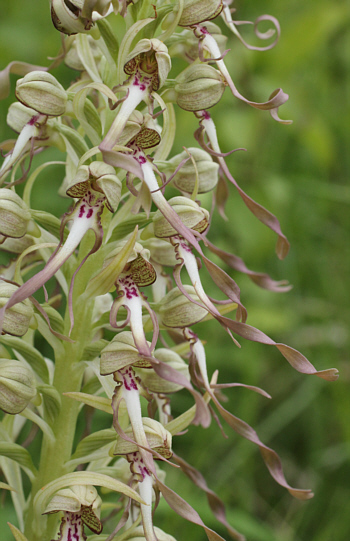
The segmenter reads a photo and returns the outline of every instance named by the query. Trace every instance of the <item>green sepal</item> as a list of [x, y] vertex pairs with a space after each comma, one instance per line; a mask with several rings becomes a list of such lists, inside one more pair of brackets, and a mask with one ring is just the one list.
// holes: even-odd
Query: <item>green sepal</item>
[[89, 455], [95, 451], [108, 444], [116, 441], [116, 433], [114, 429], [104, 429], [91, 434], [86, 437], [80, 441], [74, 454], [72, 455], [71, 460], [79, 459], [85, 456]]
[[107, 345], [108, 341], [103, 339], [101, 339], [91, 343], [89, 345], [85, 347], [83, 352], [82, 359], [88, 361], [92, 360], [100, 355], [100, 353], [105, 346]]
[[89, 406], [103, 411], [110, 414], [113, 414], [113, 410], [111, 406], [111, 400], [107, 398], [88, 394], [80, 392], [67, 392], [62, 394], [66, 396], [83, 403]]
[[108, 243], [112, 242], [122, 240], [134, 230], [137, 224], [140, 230], [152, 223], [153, 216], [155, 213], [151, 211], [149, 219], [145, 214], [140, 214], [133, 216], [117, 225], [114, 230], [110, 237]]
[[[52, 214], [45, 211], [31, 209], [31, 213], [34, 220], [41, 226], [54, 236], [59, 239], [60, 237], [61, 220]], [[63, 239], [65, 241], [69, 233], [68, 228], [64, 228]]]
[[61, 407], [61, 398], [59, 393], [56, 388], [51, 385], [38, 385], [37, 389], [42, 395], [44, 406], [45, 416], [49, 424], [53, 424], [56, 418], [60, 411]]
[[27, 537], [17, 528], [9, 522], [7, 523], [16, 541], [28, 541]]
[[36, 374], [41, 378], [44, 383], [49, 383], [49, 373], [44, 357], [40, 354], [38, 350], [28, 343], [23, 340], [19, 338], [8, 335], [2, 335], [0, 338], [0, 342], [4, 345], [11, 348], [15, 353], [15, 355], [17, 351], [28, 363]]
[[57, 310], [55, 310], [52, 306], [47, 303], [42, 303], [41, 306], [44, 310], [49, 318], [52, 329], [56, 332], [62, 334], [64, 333], [64, 321], [62, 317]]
[[112, 57], [116, 63], [119, 49], [119, 44], [113, 31], [112, 27], [106, 19], [97, 20], [97, 25], [100, 32], [101, 36], [107, 47]]
[[[89, 148], [86, 142], [82, 136], [75, 130], [63, 124], [57, 124], [57, 129], [70, 145], [79, 160], [86, 152], [88, 152]], [[88, 159], [86, 163], [90, 163], [92, 161]]]
[[108, 293], [111, 290], [120, 274], [122, 273], [135, 244], [138, 232], [138, 227], [136, 226], [133, 234], [119, 253], [113, 258], [111, 262], [96, 275], [88, 284], [83, 296], [87, 299]]
[[37, 473], [37, 471], [34, 465], [30, 454], [27, 449], [23, 448], [22, 446], [12, 442], [0, 442], [0, 455], [8, 458], [18, 463], [24, 470], [32, 480]]

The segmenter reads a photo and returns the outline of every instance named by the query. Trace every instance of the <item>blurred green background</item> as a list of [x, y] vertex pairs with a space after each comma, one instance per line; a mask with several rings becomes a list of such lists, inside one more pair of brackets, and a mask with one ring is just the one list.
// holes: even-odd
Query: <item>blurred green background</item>
[[[279, 261], [274, 252], [275, 236], [249, 213], [232, 186], [227, 208], [228, 222], [215, 215], [209, 237], [217, 245], [242, 257], [250, 269], [270, 273], [274, 279], [286, 279], [295, 286], [289, 293], [277, 294], [259, 289], [247, 277], [232, 273], [241, 288], [243, 302], [248, 310], [248, 322], [267, 333], [277, 341], [286, 343], [303, 352], [319, 370], [334, 367], [340, 370], [340, 380], [331, 383], [295, 372], [276, 349], [240, 340], [243, 348], [237, 349], [217, 323], [197, 325], [198, 336], [206, 339], [209, 371], [219, 368], [221, 383], [234, 381], [260, 386], [273, 396], [270, 401], [241, 388], [226, 391], [228, 409], [255, 427], [262, 440], [282, 456], [286, 477], [292, 486], [313, 489], [314, 499], [304, 503], [295, 500], [272, 480], [256, 448], [224, 427], [229, 439], [224, 439], [215, 423], [206, 431], [196, 427], [174, 442], [175, 450], [204, 474], [210, 487], [217, 491], [226, 504], [228, 520], [251, 541], [338, 541], [350, 539], [350, 523], [347, 505], [350, 498], [350, 451], [349, 288], [350, 251], [348, 245], [350, 212], [349, 159], [349, 68], [350, 62], [349, 5], [347, 1], [319, 2], [264, 0], [235, 3], [238, 20], [252, 20], [266, 12], [279, 18], [282, 31], [280, 42], [274, 50], [263, 53], [246, 50], [233, 35], [229, 42], [230, 51], [225, 60], [238, 89], [249, 99], [263, 101], [278, 86], [290, 94], [290, 101], [280, 109], [280, 117], [294, 119], [291, 126], [279, 125], [265, 112], [255, 110], [234, 99], [226, 89], [222, 102], [212, 110], [223, 152], [243, 146], [249, 151], [235, 154], [228, 159], [232, 174], [247, 193], [277, 215], [291, 244], [291, 251], [284, 261]], [[48, 66], [47, 57], [56, 55], [60, 45], [60, 36], [52, 27], [47, 0], [6, 2], [2, 0], [0, 26], [0, 70], [14, 59]], [[203, 494], [174, 469], [168, 469], [168, 483], [197, 509], [206, 523], [228, 539], [228, 535], [212, 516]], [[200, 541], [206, 537], [202, 530], [181, 520], [162, 502], [155, 523], [180, 540]], [[193, 115], [180, 111], [178, 117], [179, 135], [174, 152], [194, 144], [192, 134], [197, 124]], [[35, 204], [59, 215], [67, 205], [46, 194], [47, 183], [56, 185], [60, 180], [51, 177], [38, 182], [43, 190], [36, 195]], [[0, 529], [2, 541], [11, 540], [4, 523], [13, 520], [8, 496], [0, 510]], [[13, 136], [5, 126], [6, 110], [12, 100], [16, 76], [12, 78], [12, 96], [0, 104], [1, 123], [0, 140]], [[76, 75], [62, 66], [53, 72], [66, 86]], [[175, 404], [175, 414], [191, 403], [191, 398], [184, 394]], [[251, 26], [240, 28], [247, 41], [255, 42]]]

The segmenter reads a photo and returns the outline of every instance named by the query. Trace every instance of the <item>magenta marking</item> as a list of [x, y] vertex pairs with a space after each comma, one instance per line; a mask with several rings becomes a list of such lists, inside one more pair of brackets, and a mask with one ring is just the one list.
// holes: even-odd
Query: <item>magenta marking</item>
[[94, 209], [90, 208], [87, 213], [86, 218], [88, 219], [89, 217], [90, 219], [93, 214], [93, 210]]
[[78, 217], [80, 218], [84, 216], [85, 210], [85, 205], [82, 205], [80, 208], [79, 215]]

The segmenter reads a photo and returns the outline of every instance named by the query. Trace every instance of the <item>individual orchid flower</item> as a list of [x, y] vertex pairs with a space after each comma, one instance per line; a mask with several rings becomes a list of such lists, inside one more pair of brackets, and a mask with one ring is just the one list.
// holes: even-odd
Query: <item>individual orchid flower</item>
[[[55, 274], [74, 252], [89, 229], [93, 230], [96, 237], [95, 243], [89, 254], [85, 257], [73, 276], [72, 280], [88, 256], [97, 251], [102, 242], [103, 232], [100, 221], [100, 217], [105, 204], [110, 211], [115, 211], [120, 199], [121, 189], [121, 184], [112, 167], [102, 162], [94, 162], [88, 166], [80, 167], [75, 178], [67, 191], [68, 196], [79, 198], [72, 210], [64, 215], [61, 225], [61, 240], [55, 251], [43, 269], [17, 289], [0, 311], [1, 328], [5, 311], [34, 294], [42, 286]], [[69, 221], [73, 222], [66, 241], [62, 245], [63, 237], [63, 232], [66, 225]], [[71, 299], [73, 281], [72, 282], [70, 295]]]
[[45, 509], [45, 514], [51, 514], [59, 512], [63, 512], [57, 541], [86, 541], [87, 538], [84, 531], [84, 525], [88, 526], [90, 530], [97, 534], [101, 534], [103, 527], [100, 518], [100, 509], [102, 501], [94, 486], [90, 485], [76, 485], [69, 488], [59, 490], [53, 497]]
[[171, 62], [165, 45], [157, 39], [142, 39], [127, 57], [124, 69], [125, 73], [129, 76], [128, 80], [114, 90], [127, 90], [127, 95], [122, 101], [121, 107], [108, 132], [100, 146], [101, 152], [110, 150], [115, 146], [130, 116], [139, 104], [143, 101], [151, 105], [152, 98], [150, 94], [163, 86], [171, 67]]
[[147, 348], [144, 358], [139, 352], [134, 339], [133, 333], [124, 331], [115, 336], [111, 343], [102, 350], [101, 355], [100, 372], [103, 376], [113, 374], [113, 378], [117, 382], [112, 399], [113, 417], [113, 425], [118, 433], [124, 435], [119, 424], [118, 415], [120, 402], [124, 399], [133, 432], [134, 440], [140, 447], [141, 454], [146, 464], [151, 467], [152, 459], [145, 449], [149, 449], [142, 421], [141, 405], [140, 400], [140, 388], [133, 367], [135, 366], [152, 367], [148, 359], [151, 355], [151, 345], [144, 337], [143, 350]]
[[[156, 473], [154, 463], [150, 468], [144, 460], [141, 452], [128, 436], [132, 435], [131, 430], [126, 429], [125, 436], [129, 439], [123, 439], [120, 435], [113, 450], [113, 455], [125, 455], [130, 464], [130, 468], [135, 480], [138, 482], [138, 489], [141, 497], [145, 504], [140, 504], [143, 530], [146, 541], [157, 541], [157, 537], [154, 531], [153, 524], [152, 510], [153, 490], [154, 481], [153, 477]], [[147, 446], [155, 452], [158, 459], [169, 459], [172, 455], [172, 438], [170, 433], [160, 423], [153, 419], [143, 417], [142, 421], [144, 432], [146, 436]], [[134, 427], [132, 431], [135, 435]]]
[[280, 119], [278, 115], [278, 108], [288, 100], [289, 96], [280, 88], [274, 91], [271, 95], [268, 101], [260, 103], [247, 100], [237, 89], [233, 81], [225, 64], [219, 47], [213, 36], [209, 32], [206, 26], [200, 24], [195, 27], [194, 32], [199, 40], [200, 51], [203, 49], [207, 50], [211, 55], [211, 59], [205, 59], [202, 54], [202, 61], [215, 61], [219, 70], [229, 86], [232, 93], [235, 97], [257, 109], [265, 110], [269, 110], [272, 117], [278, 122], [286, 124], [290, 124], [292, 121]]

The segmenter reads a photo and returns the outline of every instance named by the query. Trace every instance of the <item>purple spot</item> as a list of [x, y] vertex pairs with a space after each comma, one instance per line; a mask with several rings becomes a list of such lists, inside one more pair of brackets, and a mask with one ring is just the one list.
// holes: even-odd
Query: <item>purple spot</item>
[[146, 85], [145, 84], [141, 84], [140, 86], [140, 90], [143, 91], [147, 90], [146, 89]]
[[35, 115], [37, 116], [33, 116], [28, 123], [28, 125], [32, 125], [31, 126], [35, 124], [38, 120], [39, 119], [39, 115]]
[[139, 156], [138, 160], [140, 164], [145, 164], [147, 160], [146, 159], [144, 156]]
[[80, 218], [84, 216], [85, 210], [85, 205], [82, 205], [80, 208], [79, 216], [78, 217]]
[[87, 213], [86, 218], [88, 219], [89, 217], [90, 219], [93, 214], [93, 209], [90, 208]]
[[204, 111], [206, 110], [202, 111], [203, 115], [203, 117], [205, 120], [209, 120], [211, 118], [210, 114], [206, 111]]
[[71, 528], [68, 529], [68, 534], [67, 541], [73, 541], [71, 532]]
[[200, 27], [200, 32], [205, 35], [209, 35], [209, 33], [206, 27], [204, 26], [202, 27]]

